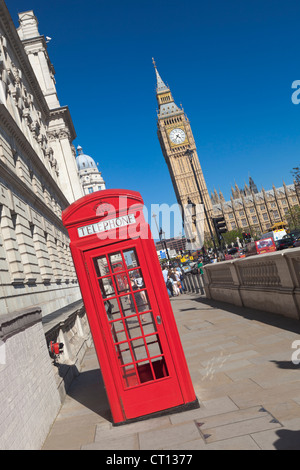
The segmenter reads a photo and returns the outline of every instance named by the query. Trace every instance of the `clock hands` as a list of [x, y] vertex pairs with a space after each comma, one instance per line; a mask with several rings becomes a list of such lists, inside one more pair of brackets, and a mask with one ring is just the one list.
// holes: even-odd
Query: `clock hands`
[[184, 131], [183, 131], [180, 129], [173, 129], [170, 134], [170, 137], [173, 142], [178, 144], [184, 141], [185, 137]]

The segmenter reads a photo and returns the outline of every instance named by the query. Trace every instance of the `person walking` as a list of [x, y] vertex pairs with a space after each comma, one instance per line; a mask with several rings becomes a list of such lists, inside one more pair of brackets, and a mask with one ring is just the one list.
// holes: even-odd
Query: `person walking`
[[166, 265], [164, 265], [163, 268], [162, 272], [165, 283], [168, 293], [169, 297], [173, 296], [173, 293], [172, 284], [169, 278], [169, 271]]
[[203, 274], [203, 268], [202, 270], [203, 264], [203, 260], [204, 259], [200, 258], [198, 260], [197, 269], [198, 267], [198, 271], [202, 276]]
[[180, 278], [181, 289], [181, 293], [184, 293], [185, 289], [184, 284], [184, 276], [182, 271], [180, 267], [178, 265], [176, 268], [176, 272], [179, 274]]
[[173, 287], [174, 295], [177, 296], [180, 294], [179, 288], [178, 286], [177, 279], [175, 271], [175, 269], [171, 269], [170, 279], [171, 278], [173, 282]]
[[182, 288], [181, 282], [180, 279], [180, 275], [178, 271], [176, 270], [174, 270], [174, 272], [176, 280], [177, 287], [178, 289], [180, 294], [182, 294], [183, 293]]
[[171, 269], [169, 269], [168, 272], [168, 282], [169, 288], [171, 292], [171, 295], [173, 296], [177, 295], [175, 294], [174, 281], [174, 276]]

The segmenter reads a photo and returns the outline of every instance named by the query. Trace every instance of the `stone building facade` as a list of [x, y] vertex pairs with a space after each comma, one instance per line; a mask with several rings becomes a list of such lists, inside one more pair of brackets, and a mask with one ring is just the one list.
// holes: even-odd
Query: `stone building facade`
[[250, 176], [249, 184], [245, 184], [244, 188], [240, 189], [236, 183], [231, 189], [231, 196], [229, 201], [226, 201], [221, 191], [218, 193], [215, 189], [211, 196], [213, 212], [213, 217], [224, 216], [228, 231], [238, 229], [245, 230], [251, 227], [256, 233], [267, 233], [275, 222], [286, 221], [286, 213], [294, 206], [299, 205], [299, 199], [294, 184], [287, 185], [283, 183], [282, 187], [276, 187], [273, 185], [272, 189], [258, 191], [257, 187]]
[[[40, 449], [61, 405], [62, 390], [67, 382], [66, 371], [75, 370], [79, 348], [81, 357], [89, 334], [77, 279], [69, 248], [69, 238], [61, 220], [61, 212], [71, 203], [84, 195], [77, 170], [76, 152], [72, 142], [76, 136], [68, 106], [60, 106], [56, 91], [53, 66], [48, 55], [46, 38], [38, 32], [38, 22], [32, 10], [18, 14], [20, 27], [16, 28], [5, 3], [1, 0], [0, 5], [0, 402], [0, 449]], [[53, 367], [48, 348], [49, 338], [63, 342], [65, 347], [61, 360], [65, 362], [64, 368]], [[74, 344], [78, 344], [78, 349], [74, 351]], [[72, 335], [78, 333], [75, 340]]]
[[18, 309], [36, 305], [41, 305], [43, 316], [81, 296], [68, 245], [68, 238], [61, 221], [61, 212], [69, 204], [83, 195], [79, 179], [72, 141], [76, 136], [69, 111], [66, 106], [61, 107], [57, 97], [54, 79], [54, 70], [49, 59], [45, 38], [38, 33], [37, 20], [32, 11], [19, 14], [20, 26], [17, 31], [6, 7], [2, 1], [0, 12], [0, 165], [0, 313], [6, 314]]

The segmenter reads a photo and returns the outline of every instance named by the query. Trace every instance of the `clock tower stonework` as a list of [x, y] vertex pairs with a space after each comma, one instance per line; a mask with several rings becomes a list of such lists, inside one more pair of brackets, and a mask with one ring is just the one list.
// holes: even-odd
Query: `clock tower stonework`
[[[196, 147], [189, 120], [186, 116], [182, 107], [178, 107], [175, 103], [169, 88], [162, 80], [158, 72], [155, 62], [153, 61], [157, 80], [156, 95], [158, 106], [157, 133], [163, 154], [168, 167], [178, 204], [181, 206], [182, 210], [190, 201], [195, 204], [199, 204], [203, 201], [209, 219], [211, 219], [212, 213], [212, 204], [210, 199], [197, 152]], [[187, 153], [187, 150], [193, 152], [193, 164], [195, 172], [195, 176]], [[204, 222], [204, 229], [205, 237], [209, 237], [209, 228], [206, 219]], [[195, 177], [196, 175], [201, 194], [199, 194]]]

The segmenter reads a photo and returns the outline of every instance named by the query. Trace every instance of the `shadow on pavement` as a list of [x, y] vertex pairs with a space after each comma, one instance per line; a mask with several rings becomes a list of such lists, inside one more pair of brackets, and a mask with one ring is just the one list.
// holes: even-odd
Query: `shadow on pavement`
[[280, 361], [273, 360], [269, 361], [277, 365], [278, 368], [283, 369], [288, 369], [293, 370], [297, 369], [300, 370], [300, 366], [299, 364], [295, 364], [291, 361]]
[[101, 416], [106, 420], [112, 423], [113, 422], [109, 405], [100, 369], [89, 370], [81, 372], [73, 382], [67, 393], [67, 395], [95, 413]]
[[281, 315], [274, 313], [267, 312], [249, 308], [236, 306], [232, 304], [205, 298], [206, 297], [196, 297], [192, 299], [200, 303], [211, 307], [229, 312], [235, 314], [252, 321], [257, 321], [283, 329], [296, 333], [300, 334], [300, 321], [295, 319], [285, 317]]
[[300, 450], [300, 431], [294, 431], [283, 429], [276, 431], [276, 435], [277, 434], [279, 439], [273, 443], [274, 447], [278, 450]]

